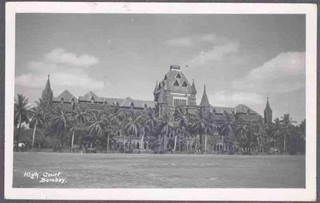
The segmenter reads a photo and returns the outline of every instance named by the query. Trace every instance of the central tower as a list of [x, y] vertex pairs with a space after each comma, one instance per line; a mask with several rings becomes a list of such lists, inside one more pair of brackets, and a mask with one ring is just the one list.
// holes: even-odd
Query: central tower
[[154, 92], [154, 99], [159, 107], [159, 109], [164, 108], [171, 110], [178, 106], [196, 105], [196, 95], [197, 93], [194, 82], [190, 84], [178, 65], [171, 65], [169, 71], [165, 75], [163, 79], [158, 83], [157, 82]]

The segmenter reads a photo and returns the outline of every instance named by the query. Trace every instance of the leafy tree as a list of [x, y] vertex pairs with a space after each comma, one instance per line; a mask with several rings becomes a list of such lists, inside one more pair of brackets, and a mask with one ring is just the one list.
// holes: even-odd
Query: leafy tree
[[158, 153], [160, 153], [161, 148], [164, 153], [166, 150], [166, 138], [167, 138], [172, 134], [174, 129], [174, 125], [169, 114], [167, 113], [165, 113], [159, 118], [157, 124], [158, 122], [158, 140], [159, 142]]
[[283, 150], [285, 154], [287, 152], [287, 148], [286, 144], [287, 142], [287, 138], [291, 136], [295, 131], [295, 127], [294, 127], [293, 123], [296, 123], [296, 121], [293, 121], [289, 114], [284, 114], [284, 115], [281, 119], [281, 123], [283, 127], [283, 141], [284, 139], [283, 144]]
[[59, 151], [61, 152], [63, 148], [63, 137], [67, 132], [68, 128], [70, 124], [71, 117], [71, 113], [67, 111], [67, 110], [63, 105], [59, 105], [51, 110], [51, 126], [54, 132], [58, 133], [59, 137], [60, 145]]
[[69, 133], [73, 134], [72, 135], [71, 142], [71, 152], [73, 151], [74, 145], [74, 138], [76, 133], [80, 131], [81, 132], [82, 132], [86, 130], [86, 126], [89, 121], [89, 115], [85, 109], [86, 107], [86, 105], [78, 105], [72, 113], [72, 116], [69, 128]]
[[141, 133], [144, 116], [142, 115], [137, 114], [133, 114], [127, 118], [127, 122], [125, 128], [125, 132], [129, 139], [128, 145], [129, 149], [129, 152], [131, 152], [131, 141], [133, 137], [137, 137], [140, 136]]
[[22, 123], [29, 123], [28, 113], [29, 113], [28, 99], [23, 95], [18, 93], [17, 98], [15, 98], [14, 109], [14, 120], [15, 126], [19, 125], [18, 130], [19, 128], [18, 133], [16, 137], [17, 149], [18, 152], [19, 150], [19, 140], [21, 131], [21, 127]]
[[177, 123], [178, 124], [176, 128], [177, 128], [175, 135], [176, 134], [175, 138], [174, 149], [176, 148], [176, 141], [178, 136], [179, 138], [179, 151], [181, 151], [181, 143], [184, 138], [185, 140], [186, 134], [186, 129], [190, 124], [190, 119], [188, 114], [187, 114], [186, 110], [180, 107], [178, 107], [177, 109], [176, 107], [174, 114], [173, 113], [174, 119]]
[[202, 139], [203, 134], [209, 134], [212, 129], [212, 125], [210, 123], [207, 116], [206, 118], [205, 116], [200, 110], [192, 119], [191, 124], [191, 128], [199, 135], [200, 151], [202, 154], [203, 152], [203, 143], [202, 145], [203, 137]]
[[32, 151], [34, 147], [35, 138], [37, 127], [41, 128], [40, 129], [45, 127], [48, 126], [49, 120], [49, 114], [47, 106], [45, 105], [41, 99], [37, 106], [31, 109], [31, 116], [30, 120], [29, 127], [34, 129], [33, 133], [32, 144]]

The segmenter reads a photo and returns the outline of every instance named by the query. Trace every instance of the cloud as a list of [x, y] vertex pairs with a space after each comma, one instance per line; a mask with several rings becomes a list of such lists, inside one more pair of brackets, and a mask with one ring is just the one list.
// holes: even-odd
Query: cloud
[[238, 51], [239, 47], [239, 43], [235, 43], [231, 42], [226, 44], [214, 46], [209, 50], [205, 51], [202, 51], [194, 56], [187, 64], [190, 64], [194, 66], [204, 65], [210, 62], [214, 62], [212, 61], [219, 62], [225, 60], [225, 56], [226, 57], [229, 55], [236, 54]]
[[192, 47], [193, 45], [193, 39], [190, 37], [185, 37], [181, 38], [175, 38], [168, 41], [165, 43], [171, 46], [187, 47]]
[[209, 100], [211, 105], [216, 106], [234, 107], [238, 105], [239, 104], [243, 104], [251, 106], [263, 105], [265, 102], [265, 98], [260, 94], [253, 92], [236, 92], [232, 93], [224, 91], [220, 91], [213, 94], [208, 94]]
[[50, 62], [53, 63], [68, 65], [76, 66], [81, 67], [87, 67], [98, 64], [99, 63], [99, 59], [96, 57], [91, 55], [85, 54], [77, 55], [73, 53], [69, 53], [64, 50], [65, 49], [58, 48], [51, 51], [51, 52], [45, 55], [45, 59]]
[[58, 90], [62, 90], [70, 88], [87, 90], [89, 87], [91, 91], [92, 90], [99, 90], [104, 88], [105, 82], [97, 80], [89, 76], [83, 69], [75, 68], [67, 68], [63, 66], [55, 64], [45, 62], [41, 61], [32, 61], [27, 64], [27, 68], [29, 71], [27, 74], [21, 75], [15, 78], [15, 84], [26, 87], [31, 88], [43, 89], [45, 85], [47, 79], [47, 75], [50, 74], [50, 79], [53, 89]]
[[199, 44], [206, 44], [210, 43], [211, 44], [222, 44], [228, 42], [226, 41], [230, 41], [227, 38], [216, 35], [217, 34], [211, 33], [213, 34], [196, 35], [183, 37], [170, 39], [171, 40], [166, 41], [166, 44], [171, 46], [184, 47], [192, 47]]
[[260, 92], [277, 92], [277, 93], [294, 91], [305, 87], [305, 52], [285, 52], [281, 53], [274, 58], [266, 62], [261, 66], [250, 71], [246, 77], [242, 79], [238, 79], [233, 81], [232, 86], [234, 89], [241, 90]]

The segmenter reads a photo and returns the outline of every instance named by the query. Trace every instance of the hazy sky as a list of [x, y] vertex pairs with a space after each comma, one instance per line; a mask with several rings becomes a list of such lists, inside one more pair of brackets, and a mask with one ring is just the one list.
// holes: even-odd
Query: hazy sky
[[248, 106], [262, 115], [268, 96], [274, 117], [279, 117], [286, 113], [290, 113], [294, 120], [299, 122], [305, 118], [305, 15], [197, 15], [107, 14], [17, 14], [16, 31], [16, 48], [15, 93], [21, 93], [27, 96], [32, 103], [39, 98], [44, 87], [49, 73], [54, 96], [58, 96], [65, 88], [77, 97], [91, 90], [99, 96], [108, 97], [125, 98], [129, 96], [135, 99], [153, 100], [153, 91], [156, 80], [162, 80], [172, 64], [180, 65], [184, 73], [191, 83], [194, 78], [198, 93], [197, 100], [199, 104], [203, 91], [203, 85], [207, 84], [207, 92], [211, 105], [218, 106], [234, 107], [241, 103]]

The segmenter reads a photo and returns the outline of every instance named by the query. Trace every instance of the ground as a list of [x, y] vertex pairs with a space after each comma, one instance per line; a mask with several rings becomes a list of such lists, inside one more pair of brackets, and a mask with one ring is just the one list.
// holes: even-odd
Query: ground
[[[272, 155], [266, 156], [217, 155], [190, 155], [166, 154], [162, 155], [150, 154], [107, 154], [53, 153], [18, 152], [14, 154], [13, 187], [26, 188], [103, 188], [244, 188], [305, 188], [305, 156], [276, 156]], [[46, 173], [56, 174], [57, 179], [51, 177], [52, 180], [61, 182], [41, 182], [43, 177], [47, 175]], [[28, 176], [28, 172], [32, 173], [37, 172], [38, 176], [36, 176], [32, 179]]]

